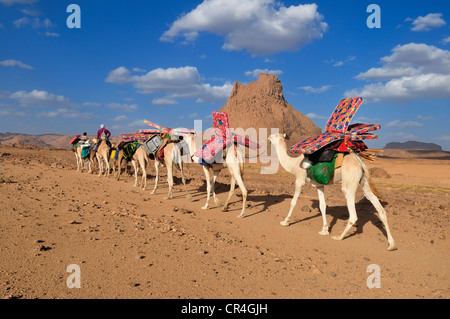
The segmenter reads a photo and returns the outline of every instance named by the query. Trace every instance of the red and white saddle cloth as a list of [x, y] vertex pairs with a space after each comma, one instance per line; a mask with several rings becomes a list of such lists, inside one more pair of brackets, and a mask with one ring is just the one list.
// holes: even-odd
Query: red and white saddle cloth
[[375, 131], [380, 129], [380, 125], [376, 124], [354, 124], [349, 126], [349, 124], [362, 102], [362, 97], [354, 97], [352, 98], [342, 99], [335, 109], [327, 123], [324, 133], [317, 136], [306, 139], [292, 146], [289, 150], [293, 153], [304, 154], [311, 154], [330, 144], [340, 140], [344, 142], [340, 146], [340, 150], [346, 147], [350, 147], [356, 144], [363, 144], [362, 140], [369, 140], [378, 139], [378, 136], [367, 132]]
[[208, 162], [212, 160], [217, 154], [233, 142], [240, 144], [252, 149], [257, 149], [261, 146], [255, 142], [251, 141], [247, 138], [243, 136], [233, 133], [230, 130], [229, 118], [227, 113], [216, 111], [212, 113], [213, 117], [213, 126], [215, 130], [215, 135], [206, 142], [202, 147], [202, 148], [195, 152], [194, 155]]

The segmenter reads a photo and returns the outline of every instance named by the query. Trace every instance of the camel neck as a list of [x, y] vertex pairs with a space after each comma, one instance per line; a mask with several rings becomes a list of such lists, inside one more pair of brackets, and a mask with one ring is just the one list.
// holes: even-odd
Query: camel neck
[[297, 162], [298, 158], [294, 158], [289, 156], [287, 153], [287, 148], [285, 140], [280, 140], [276, 149], [280, 163], [285, 170], [294, 174], [296, 165], [294, 165], [296, 161]]

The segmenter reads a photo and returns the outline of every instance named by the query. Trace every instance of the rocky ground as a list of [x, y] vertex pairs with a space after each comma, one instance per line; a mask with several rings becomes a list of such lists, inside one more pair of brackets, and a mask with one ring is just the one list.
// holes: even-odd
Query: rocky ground
[[[122, 180], [77, 172], [75, 159], [71, 151], [42, 149], [30, 147], [0, 145], [0, 298], [166, 298], [232, 298], [297, 299], [310, 298], [450, 298], [449, 222], [450, 160], [448, 153], [414, 152], [388, 152], [369, 165], [373, 170], [375, 184], [382, 195], [392, 233], [398, 246], [398, 251], [388, 252], [386, 234], [373, 206], [364, 198], [360, 189], [357, 194], [358, 223], [342, 242], [318, 234], [322, 226], [316, 190], [309, 185], [305, 186], [289, 227], [279, 226], [288, 211], [294, 188], [294, 177], [282, 170], [272, 175], [259, 175], [259, 164], [247, 165], [244, 180], [249, 191], [246, 219], [236, 218], [242, 208], [239, 188], [227, 214], [213, 206], [209, 211], [201, 210], [206, 198], [205, 178], [199, 165], [187, 164], [188, 191], [192, 194], [192, 201], [188, 201], [182, 187], [179, 170], [176, 174], [174, 199], [165, 200], [167, 185], [163, 168], [157, 195], [150, 195], [154, 180], [153, 164], [148, 169], [148, 190], [133, 187], [134, 177], [124, 174]], [[327, 215], [331, 235], [339, 234], [345, 226], [348, 214], [339, 186], [333, 185], [326, 189]], [[221, 200], [225, 201], [229, 187], [229, 175], [224, 171], [219, 177], [216, 189]], [[77, 265], [80, 272], [80, 288], [69, 288], [67, 282], [72, 273], [67, 271], [70, 265]], [[380, 288], [369, 289], [367, 282], [374, 283], [372, 264], [380, 270]]]

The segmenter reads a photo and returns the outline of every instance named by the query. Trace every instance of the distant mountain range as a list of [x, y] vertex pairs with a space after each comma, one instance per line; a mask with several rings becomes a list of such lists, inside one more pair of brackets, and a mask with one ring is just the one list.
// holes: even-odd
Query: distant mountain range
[[65, 149], [70, 149], [69, 143], [74, 136], [55, 134], [29, 135], [30, 134], [12, 133], [8, 132], [6, 133], [0, 133], [0, 143], [5, 144], [21, 143], [22, 144], [35, 146], [39, 148]]
[[442, 147], [436, 144], [432, 143], [426, 143], [414, 141], [410, 141], [402, 143], [398, 142], [393, 142], [386, 144], [385, 149], [393, 149], [412, 150], [427, 150], [442, 151]]
[[[74, 135], [49, 134], [35, 135], [16, 133], [12, 133], [8, 132], [6, 133], [0, 133], [0, 143], [5, 144], [13, 144], [15, 143], [27, 145], [32, 145], [38, 148], [61, 149], [70, 149], [71, 147], [69, 143], [73, 139]], [[111, 137], [111, 140], [114, 142], [120, 138], [118, 137]], [[93, 138], [95, 136], [88, 136], [89, 138]]]

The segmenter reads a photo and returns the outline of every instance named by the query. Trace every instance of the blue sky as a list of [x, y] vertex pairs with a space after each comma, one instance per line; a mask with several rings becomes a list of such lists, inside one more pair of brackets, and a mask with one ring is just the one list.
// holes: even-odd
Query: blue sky
[[[81, 134], [84, 130], [93, 135], [103, 123], [116, 135], [150, 127], [143, 123], [144, 119], [171, 127], [194, 128], [194, 119], [202, 119], [204, 129], [211, 126], [211, 112], [225, 105], [235, 80], [245, 84], [256, 80], [260, 71], [276, 74], [282, 82], [286, 100], [298, 110], [311, 118], [322, 129], [341, 98], [362, 95], [363, 102], [352, 123], [380, 123], [379, 140], [367, 142], [371, 148], [383, 147], [387, 142], [412, 140], [437, 143], [450, 152], [450, 7], [446, 1], [437, 0], [419, 1], [300, 1], [242, 0], [176, 1], [0, 0], [0, 132]], [[69, 28], [67, 6], [77, 4], [81, 10], [81, 28]], [[366, 12], [369, 4], [377, 4], [380, 9], [381, 28], [368, 28], [367, 19], [373, 12]]]

